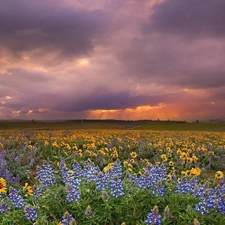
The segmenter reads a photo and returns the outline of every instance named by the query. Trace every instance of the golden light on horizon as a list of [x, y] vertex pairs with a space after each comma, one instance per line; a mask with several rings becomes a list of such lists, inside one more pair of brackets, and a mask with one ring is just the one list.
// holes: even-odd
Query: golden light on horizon
[[161, 104], [154, 106], [147, 105], [141, 106], [139, 106], [135, 108], [129, 108], [118, 110], [110, 110], [104, 109], [94, 110], [90, 111], [89, 115], [89, 119], [128, 119], [132, 120], [147, 119], [168, 119], [172, 119], [179, 115], [179, 112], [177, 112], [172, 108], [169, 106], [162, 103]]

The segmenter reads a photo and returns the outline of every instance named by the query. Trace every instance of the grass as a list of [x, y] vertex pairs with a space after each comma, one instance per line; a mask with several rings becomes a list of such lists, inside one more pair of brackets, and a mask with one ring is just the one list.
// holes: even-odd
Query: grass
[[188, 131], [204, 131], [221, 132], [225, 132], [225, 123], [188, 123], [176, 121], [153, 121], [137, 127], [134, 129], [143, 130], [161, 130]]
[[221, 132], [225, 132], [225, 123], [190, 123], [179, 121], [133, 121], [111, 120], [74, 120], [76, 121], [52, 122], [5, 122], [7, 121], [0, 122], [0, 130], [23, 130], [27, 129], [36, 130], [75, 130], [86, 129], [84, 130], [91, 129], [105, 129], [126, 130], [134, 129], [137, 130], [159, 130], [182, 131], [202, 131]]

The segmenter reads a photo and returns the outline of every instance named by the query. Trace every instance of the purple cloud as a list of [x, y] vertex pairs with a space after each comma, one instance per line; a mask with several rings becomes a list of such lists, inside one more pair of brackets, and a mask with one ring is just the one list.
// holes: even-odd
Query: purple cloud
[[110, 22], [107, 14], [99, 10], [93, 10], [69, 8], [69, 6], [63, 5], [61, 1], [45, 1], [45, 4], [35, 0], [31, 2], [27, 0], [12, 1], [0, 0], [0, 46], [10, 52], [17, 57], [21, 57], [21, 54], [31, 52], [33, 56], [38, 57], [50, 52], [54, 53], [63, 60], [75, 57], [88, 55], [93, 49], [93, 39], [107, 30]]
[[[89, 118], [93, 115], [92, 111], [116, 109], [118, 118], [123, 118], [131, 112], [136, 119], [136, 109], [141, 119], [140, 106], [151, 105], [144, 110], [150, 110], [157, 119], [162, 109], [165, 118], [205, 118], [220, 117], [225, 109], [224, 93], [225, 79], [225, 44], [223, 27], [225, 3], [221, 0], [194, 0], [185, 1], [177, 0], [166, 0], [162, 1], [152, 0], [97, 1], [87, 0], [82, 1], [74, 0], [48, 0], [44, 1], [32, 0], [0, 0], [0, 118], [64, 118]], [[150, 114], [146, 111], [143, 117]], [[133, 119], [131, 114], [128, 119]]]
[[224, 23], [225, 17], [224, 10], [225, 12], [225, 2], [222, 0], [197, 0], [199, 1], [193, 0], [184, 1], [176, 0], [166, 0], [158, 4], [156, 4], [153, 9], [153, 14], [149, 17], [149, 21], [145, 22], [142, 28], [144, 33], [150, 33], [155, 32], [173, 35], [183, 36], [190, 39], [195, 38], [220, 38], [224, 39], [225, 37]]

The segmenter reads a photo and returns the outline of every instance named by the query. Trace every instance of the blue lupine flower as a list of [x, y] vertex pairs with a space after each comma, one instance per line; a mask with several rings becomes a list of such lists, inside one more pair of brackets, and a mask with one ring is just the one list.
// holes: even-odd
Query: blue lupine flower
[[109, 180], [106, 175], [107, 174], [102, 174], [104, 173], [100, 172], [97, 177], [96, 180], [96, 190], [100, 191], [108, 189], [108, 184]]
[[209, 212], [206, 207], [206, 204], [204, 202], [200, 202], [195, 206], [194, 210], [201, 213], [203, 215], [204, 214], [208, 214]]
[[145, 223], [151, 225], [157, 225], [161, 224], [161, 221], [162, 217], [158, 212], [158, 208], [157, 206], [153, 206], [155, 207], [150, 211], [152, 212], [147, 215], [147, 220], [145, 220]]
[[122, 166], [120, 161], [118, 159], [113, 165], [113, 166], [110, 172], [112, 177], [115, 175], [117, 175], [117, 177], [121, 178], [122, 176]]
[[180, 181], [178, 183], [176, 187], [176, 189], [175, 193], [183, 193], [181, 194], [191, 193], [193, 188], [193, 187], [191, 182], [187, 181], [186, 177], [182, 177]]
[[156, 197], [160, 196], [163, 197], [165, 192], [165, 187], [163, 186], [161, 181], [158, 181], [157, 185], [154, 185], [152, 192], [152, 194], [156, 196]]
[[137, 182], [139, 183], [137, 183], [139, 188], [145, 189], [149, 189], [151, 187], [152, 183], [152, 178], [149, 171], [147, 170], [146, 169], [143, 175], [142, 173], [142, 176], [138, 179], [137, 177]]
[[55, 177], [53, 171], [53, 170], [50, 165], [46, 162], [44, 162], [43, 165], [43, 167], [37, 166], [37, 177], [39, 181], [42, 185], [42, 187], [44, 190], [47, 189], [53, 185], [57, 184], [56, 183]]
[[62, 218], [62, 221], [61, 221], [63, 225], [69, 225], [76, 224], [76, 222], [72, 215], [70, 214], [68, 213], [70, 212], [65, 212]]
[[30, 161], [29, 166], [33, 167], [31, 166], [33, 166], [35, 162], [34, 158], [31, 158]]
[[85, 162], [83, 173], [84, 178], [86, 178], [88, 182], [88, 183], [95, 182], [96, 182], [97, 174], [98, 176], [99, 172], [101, 172], [100, 168], [97, 166], [95, 166], [92, 162], [86, 161], [88, 162]]
[[56, 182], [53, 170], [49, 163], [48, 164], [45, 160], [43, 164], [43, 169], [47, 171], [48, 175], [49, 183], [52, 185], [56, 184]]
[[5, 151], [2, 151], [0, 154], [0, 176], [4, 178], [7, 182], [13, 185], [14, 184], [18, 183], [20, 181], [20, 177], [18, 176], [14, 177], [11, 173], [7, 168], [7, 161], [5, 159], [5, 153], [6, 155]]
[[111, 179], [110, 186], [110, 192], [112, 196], [118, 198], [116, 197], [122, 196], [124, 195], [124, 191], [122, 181], [121, 179], [117, 177], [117, 176], [116, 174], [112, 180]]
[[76, 186], [70, 183], [69, 182], [66, 186], [66, 190], [67, 194], [66, 199], [69, 203], [74, 202], [78, 202], [80, 199], [80, 195], [78, 191]]
[[224, 195], [218, 198], [218, 207], [217, 208], [219, 212], [225, 215], [225, 195]]
[[25, 218], [31, 222], [35, 222], [38, 218], [38, 215], [36, 211], [31, 207], [27, 206], [25, 206], [24, 209], [24, 214]]
[[23, 198], [19, 195], [17, 190], [15, 188], [11, 187], [9, 189], [9, 198], [12, 204], [15, 208], [23, 208], [26, 204]]
[[76, 161], [74, 161], [72, 165], [74, 173], [74, 178], [82, 178], [83, 176], [83, 171], [81, 165]]
[[0, 201], [0, 214], [2, 214], [10, 210], [10, 208], [7, 203], [5, 203], [3, 199]]
[[33, 196], [36, 201], [39, 197], [43, 196], [42, 195], [41, 190], [35, 185], [34, 185], [32, 189], [33, 189]]
[[60, 167], [62, 166], [59, 167], [59, 172], [61, 176], [63, 183], [66, 184], [67, 182], [68, 176], [70, 176], [71, 173], [71, 177], [72, 176], [71, 172], [70, 174], [68, 172], [70, 171], [69, 168], [68, 168], [65, 166]]

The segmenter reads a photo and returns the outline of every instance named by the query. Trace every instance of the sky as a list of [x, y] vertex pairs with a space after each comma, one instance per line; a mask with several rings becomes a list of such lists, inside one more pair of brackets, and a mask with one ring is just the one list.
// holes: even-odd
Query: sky
[[0, 120], [17, 119], [37, 120], [106, 119], [137, 120], [143, 119], [178, 120], [184, 120], [189, 121], [225, 118], [225, 1], [221, 0], [104, 0], [0, 0]]

